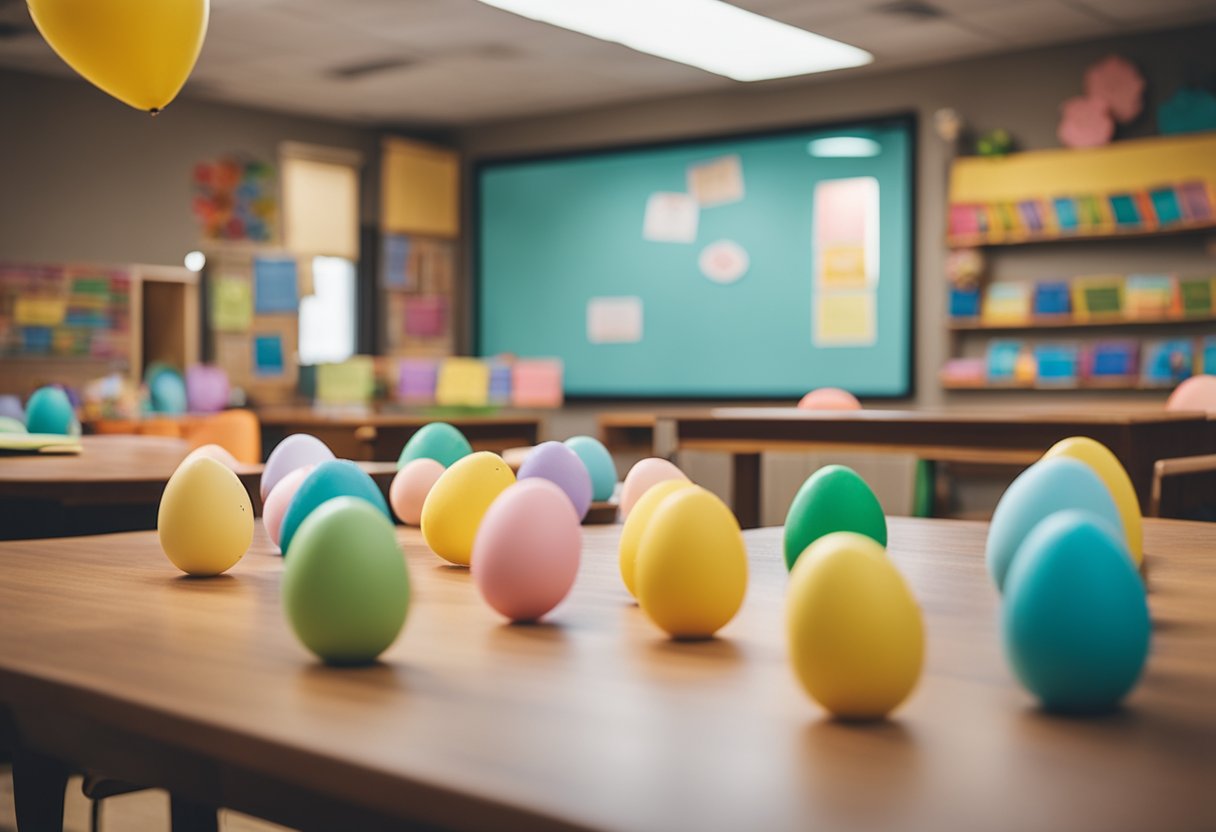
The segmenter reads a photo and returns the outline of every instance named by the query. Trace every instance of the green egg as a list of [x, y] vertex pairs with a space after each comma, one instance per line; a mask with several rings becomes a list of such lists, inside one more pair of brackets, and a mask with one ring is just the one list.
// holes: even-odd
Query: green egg
[[410, 600], [410, 584], [403, 554], [397, 542], [393, 524], [378, 509], [359, 497], [342, 496], [329, 500], [309, 514], [298, 529], [289, 558], [285, 560], [282, 594], [285, 612], [292, 629], [306, 648], [331, 665], [357, 665], [371, 663], [394, 642], [404, 624]]
[[436, 460], [447, 468], [463, 457], [472, 453], [472, 447], [462, 432], [450, 424], [439, 422], [433, 422], [424, 426], [411, 436], [404, 446], [397, 462], [398, 471], [408, 463], [419, 458], [428, 458]]
[[67, 394], [60, 388], [47, 386], [39, 389], [33, 393], [26, 405], [26, 426], [30, 433], [73, 435], [79, 434], [79, 425]]
[[799, 489], [788, 511], [784, 529], [784, 554], [787, 568], [792, 569], [802, 552], [812, 543], [827, 534], [843, 531], [859, 533], [869, 537], [885, 547], [887, 542], [887, 530], [885, 516], [878, 500], [866, 482], [852, 469], [839, 465], [827, 465], [814, 472]]

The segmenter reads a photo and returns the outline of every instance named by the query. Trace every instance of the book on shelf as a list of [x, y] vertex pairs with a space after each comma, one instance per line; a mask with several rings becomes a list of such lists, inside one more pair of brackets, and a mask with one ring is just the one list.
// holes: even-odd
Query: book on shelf
[[1211, 375], [1216, 375], [1216, 336], [1206, 336], [1201, 340], [1200, 347], [1200, 353], [1196, 370], [1197, 373], [1203, 373]]
[[1065, 316], [1070, 314], [1072, 309], [1070, 286], [1069, 281], [1044, 281], [1036, 284], [1034, 293], [1033, 312], [1035, 316]]
[[1072, 301], [1073, 313], [1076, 318], [1083, 321], [1095, 318], [1115, 318], [1122, 315], [1125, 307], [1124, 296], [1124, 277], [1119, 275], [1091, 276], [1074, 279], [1072, 285]]
[[1124, 294], [1125, 314], [1129, 319], [1162, 318], [1178, 315], [1181, 311], [1177, 278], [1171, 275], [1158, 275], [1132, 274], [1125, 279]]
[[1022, 342], [1017, 340], [995, 340], [989, 343], [987, 350], [987, 377], [990, 382], [999, 383], [1012, 383], [1024, 380], [1025, 369], [1021, 362], [1024, 346]]
[[1020, 324], [1030, 320], [1032, 299], [1031, 294], [1032, 284], [1025, 282], [1013, 281], [991, 283], [984, 294], [981, 310], [981, 318], [985, 324]]
[[1110, 380], [1122, 380], [1131, 381], [1137, 377], [1139, 370], [1139, 341], [1132, 339], [1112, 339], [1098, 341], [1088, 344], [1082, 353], [1081, 374], [1083, 378], [1097, 381]]
[[1147, 386], [1170, 387], [1191, 376], [1194, 370], [1194, 344], [1191, 340], [1181, 339], [1146, 341], [1142, 348], [1142, 359], [1141, 382]]
[[1034, 346], [1037, 385], [1044, 386], [1073, 387], [1079, 383], [1079, 361], [1080, 349], [1076, 343], [1043, 343]]
[[983, 358], [955, 358], [947, 361], [943, 367], [940, 377], [947, 385], [962, 386], [982, 386], [987, 378], [987, 361]]
[[1216, 293], [1216, 278], [1191, 278], [1180, 280], [1179, 285], [1179, 299], [1182, 315], [1186, 317], [1192, 317], [1209, 316], [1213, 314], [1213, 298]]

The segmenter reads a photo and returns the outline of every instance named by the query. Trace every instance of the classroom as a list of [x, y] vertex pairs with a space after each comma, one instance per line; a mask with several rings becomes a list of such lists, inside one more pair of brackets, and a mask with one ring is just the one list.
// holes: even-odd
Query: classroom
[[0, 832], [226, 832], [423, 830], [576, 832], [897, 831], [1210, 832], [1216, 827], [1216, 4], [1194, 0], [0, 0]]

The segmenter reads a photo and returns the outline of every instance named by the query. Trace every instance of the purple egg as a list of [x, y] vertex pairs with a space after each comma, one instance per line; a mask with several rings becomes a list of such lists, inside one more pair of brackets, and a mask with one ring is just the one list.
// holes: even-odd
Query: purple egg
[[286, 438], [276, 446], [270, 454], [264, 467], [260, 483], [260, 490], [263, 501], [278, 482], [293, 470], [308, 465], [315, 465], [335, 458], [333, 453], [322, 441], [311, 435], [305, 434], [293, 434]]
[[576, 453], [562, 442], [550, 441], [536, 446], [528, 455], [519, 468], [517, 479], [521, 480], [534, 477], [546, 479], [557, 485], [571, 501], [581, 521], [586, 515], [591, 505], [593, 492], [591, 477], [585, 465]]

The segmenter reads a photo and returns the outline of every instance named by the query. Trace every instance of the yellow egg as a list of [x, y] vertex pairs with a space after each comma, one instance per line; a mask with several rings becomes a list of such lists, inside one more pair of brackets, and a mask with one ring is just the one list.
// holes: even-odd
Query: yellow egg
[[851, 719], [872, 719], [884, 717], [907, 697], [919, 678], [923, 662], [924, 642], [922, 616], [914, 597], [879, 543], [866, 536], [850, 532], [836, 532], [820, 538], [805, 549], [791, 572], [787, 601], [787, 625], [791, 659], [797, 678], [810, 696], [834, 715]]
[[489, 506], [500, 493], [515, 482], [515, 475], [501, 457], [489, 452], [477, 452], [460, 458], [441, 474], [428, 493], [422, 507], [420, 522], [422, 534], [429, 547], [439, 556], [455, 564], [469, 566], [477, 530]]
[[175, 566], [191, 575], [204, 576], [221, 574], [236, 563], [250, 547], [254, 528], [254, 515], [250, 497], [235, 473], [212, 457], [199, 456], [180, 465], [167, 483], [159, 506], [157, 528], [162, 549]]
[[1045, 453], [1043, 458], [1064, 457], [1075, 459], [1089, 466], [1105, 484], [1110, 492], [1122, 521], [1129, 551], [1137, 568], [1141, 565], [1143, 558], [1142, 518], [1139, 501], [1129, 476], [1115, 455], [1104, 445], [1089, 437], [1077, 436], [1062, 440], [1054, 445]]
[[655, 510], [662, 501], [673, 493], [694, 486], [689, 480], [667, 480], [654, 485], [646, 491], [633, 507], [622, 527], [619, 546], [619, 565], [622, 578], [630, 594], [636, 596], [635, 568], [638, 546], [643, 532], [647, 527]]
[[731, 620], [741, 606], [746, 592], [748, 569], [747, 554], [738, 523], [728, 507], [713, 494], [696, 485], [672, 493], [654, 510], [638, 544], [635, 567], [635, 588], [639, 604], [648, 617], [674, 638], [708, 638]]

